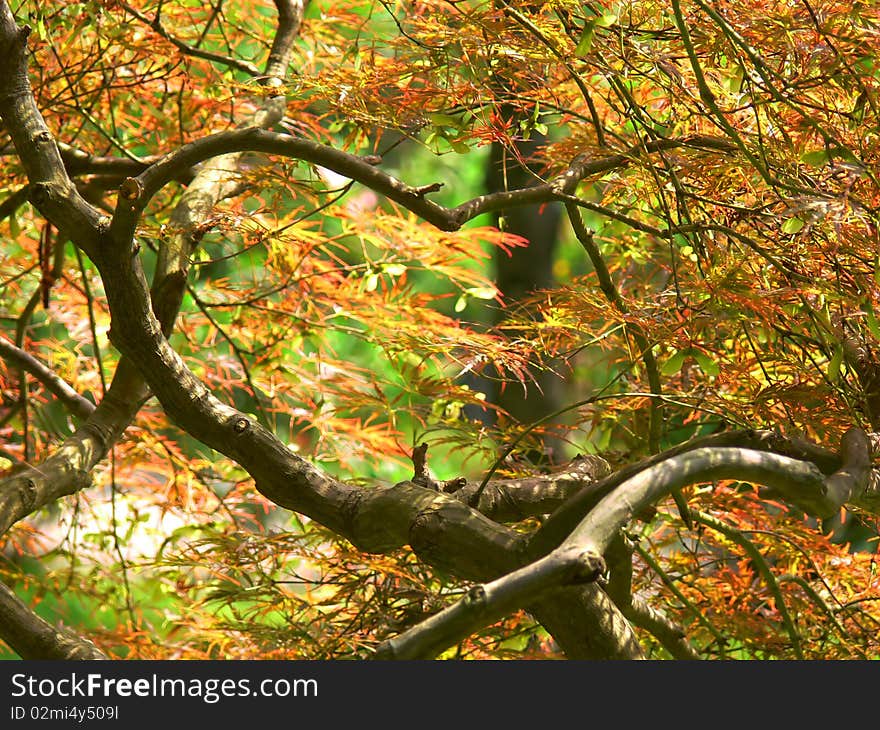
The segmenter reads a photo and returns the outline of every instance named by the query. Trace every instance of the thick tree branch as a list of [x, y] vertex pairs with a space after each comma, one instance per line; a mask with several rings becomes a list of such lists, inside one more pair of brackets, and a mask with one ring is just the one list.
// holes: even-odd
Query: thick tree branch
[[[168, 413], [198, 438], [235, 458], [253, 475], [259, 488], [279, 505], [307, 514], [367, 549], [385, 550], [421, 540], [422, 551], [438, 562], [452, 563], [449, 555], [464, 553], [472, 556], [471, 564], [457, 567], [463, 574], [478, 577], [505, 572], [517, 566], [521, 536], [497, 525], [451, 497], [406, 483], [386, 490], [362, 490], [339, 482], [288, 451], [273, 435], [237, 411], [221, 403], [188, 371], [162, 335], [162, 326], [153, 315], [143, 273], [130, 257], [131, 245], [114, 238], [106, 224], [96, 222], [91, 230], [72, 229], [73, 240], [88, 252], [105, 277], [113, 320], [112, 339], [119, 341], [123, 355], [144, 367], [143, 373], [160, 385], [161, 399]], [[57, 494], [48, 483], [22, 474], [21, 484], [7, 492], [17, 497], [1, 511], [9, 524], [24, 511], [43, 503], [48, 494]], [[28, 170], [52, 180], [73, 199], [59, 156], [35, 152]], [[21, 109], [37, 120], [32, 126], [46, 129], [27, 89], [16, 95], [17, 105], [2, 104], [0, 110], [9, 127], [26, 124]], [[437, 529], [453, 525], [452, 546], [460, 538], [465, 545], [441, 550], [434, 556]], [[58, 469], [74, 469], [83, 479], [92, 459], [64, 458], [60, 450]], [[8, 8], [3, 4], [5, 37], [18, 37]], [[30, 139], [17, 135], [23, 145], [28, 146]], [[125, 208], [125, 194], [120, 194], [120, 206]], [[50, 216], [55, 217], [55, 207], [47, 207]], [[24, 58], [20, 53], [19, 62], [23, 68]], [[65, 197], [56, 199], [63, 206]], [[390, 504], [390, 515], [383, 509]]]
[[472, 499], [479, 490], [480, 483], [470, 482], [452, 493], [455, 498], [470, 505], [491, 519], [502, 522], [519, 521], [528, 517], [550, 514], [585, 488], [606, 476], [611, 469], [606, 461], [595, 455], [580, 455], [551, 473], [518, 478], [501, 478], [491, 480], [481, 492], [477, 504], [472, 504]]
[[[670, 458], [702, 448], [719, 447], [734, 447], [778, 454], [797, 460], [813, 462], [823, 474], [830, 476], [843, 467], [844, 462], [840, 453], [836, 453], [802, 439], [785, 437], [771, 430], [734, 430], [694, 439], [636, 463], [631, 464], [600, 480], [585, 486], [574, 496], [555, 511], [533, 535], [530, 541], [530, 552], [533, 557], [540, 557], [559, 544], [599, 502], [636, 474]], [[876, 470], [872, 470], [864, 490], [854, 491], [847, 501], [874, 513], [880, 511], [880, 477]], [[843, 444], [849, 444], [855, 436], [845, 436]], [[859, 458], [857, 448], [850, 460]]]
[[[829, 495], [826, 477], [813, 463], [801, 461], [777, 454], [730, 447], [703, 447], [662, 461], [633, 476], [590, 511], [562, 544], [561, 548], [577, 546], [603, 554], [616, 532], [627, 524], [641, 509], [656, 502], [674, 489], [680, 489], [689, 485], [723, 479], [733, 479], [771, 487], [791, 503], [811, 514], [829, 516], [842, 506]], [[862, 431], [861, 438], [868, 440]]]
[[[402, 658], [426, 658], [434, 655], [497, 618], [496, 605], [508, 612], [527, 605], [531, 596], [571, 579], [571, 570], [582, 579], [593, 569], [592, 579], [605, 569], [602, 559], [621, 530], [642, 510], [675, 490], [692, 484], [723, 479], [735, 479], [768, 486], [784, 495], [787, 500], [813, 514], [833, 513], [841, 504], [834, 505], [833, 499], [865, 490], [868, 476], [864, 461], [868, 442], [865, 433], [854, 428], [844, 436], [842, 452], [843, 467], [827, 479], [813, 463], [800, 461], [776, 454], [726, 447], [704, 447], [666, 459], [631, 477], [598, 503], [559, 546], [542, 558], [483, 587], [486, 598], [478, 591], [380, 646], [377, 655]], [[781, 609], [795, 649], [799, 653], [797, 636], [782, 604]], [[574, 569], [576, 565], [584, 566], [580, 574]]]
[[0, 2], [0, 69], [0, 113], [30, 182], [29, 190], [30, 200], [47, 218], [79, 244], [87, 252], [94, 251], [97, 241], [97, 225], [102, 215], [96, 209], [81, 198], [66, 173], [57, 146], [34, 101], [27, 76], [26, 44], [30, 28], [18, 28], [6, 2]]
[[91, 485], [90, 471], [107, 453], [110, 447], [118, 440], [149, 394], [139, 374], [130, 363], [124, 361], [119, 364], [113, 380], [104, 398], [82, 425], [39, 465], [26, 467], [0, 482], [0, 535], [4, 534], [14, 523], [46, 505]]
[[432, 658], [450, 646], [482, 627], [502, 618], [525, 604], [524, 596], [533, 599], [550, 590], [570, 583], [593, 582], [605, 568], [600, 555], [574, 550], [548, 556], [492, 582], [472, 587], [461, 600], [402, 634], [381, 644], [376, 651], [376, 659], [423, 659]]
[[272, 80], [276, 79], [280, 81], [284, 79], [291, 61], [295, 41], [298, 36], [308, 0], [274, 0], [278, 16], [278, 25], [265, 67], [265, 78]]
[[[97, 409], [85, 399], [76, 402], [82, 417], [93, 416], [51, 456], [38, 467], [29, 467], [3, 482], [5, 488], [0, 493], [0, 535], [8, 530], [11, 525], [41, 507], [91, 484], [89, 472], [119, 438], [148, 395], [143, 381], [127, 359], [123, 358], [107, 394]], [[12, 93], [0, 100], [0, 114], [10, 127], [31, 127], [40, 138], [51, 138], [33, 101], [29, 85], [19, 83], [26, 66], [22, 55], [7, 69], [10, 78], [20, 78]], [[33, 155], [28, 172], [40, 175], [57, 187], [67, 188], [70, 182], [51, 150], [57, 150], [53, 142], [39, 159]], [[68, 166], [91, 165], [106, 172], [126, 170], [136, 162], [114, 158], [95, 158], [66, 146], [61, 157]], [[0, 2], [0, 47], [14, 43], [18, 35], [7, 5]], [[300, 19], [289, 14], [299, 3], [281, 3], [285, 14], [282, 47], [289, 48], [292, 42], [287, 35], [298, 30]], [[41, 368], [29, 372], [57, 389], [60, 398], [66, 391], [54, 381], [60, 379], [32, 358]], [[82, 236], [73, 240], [89, 254], [88, 243], [97, 232], [79, 225], [76, 230]], [[172, 326], [177, 309], [166, 305], [159, 315], [165, 326]], [[260, 117], [260, 121], [276, 118], [283, 110], [283, 105], [273, 101], [271, 114]], [[0, 341], [0, 356], [16, 356]], [[75, 195], [69, 195], [69, 202], [75, 208], [80, 206]], [[286, 59], [276, 53], [274, 65], [283, 64]], [[168, 273], [159, 267], [160, 277]]]
[[0, 638], [4, 641], [23, 659], [76, 660], [88, 660], [107, 659], [106, 655], [91, 642], [64, 628], [55, 628], [38, 616], [26, 605], [4, 584], [0, 583]]
[[160, 158], [155, 156], [146, 157], [136, 160], [125, 157], [103, 156], [93, 155], [75, 147], [62, 143], [57, 144], [68, 175], [72, 177], [83, 175], [129, 176], [136, 175], [142, 172], [150, 165], [156, 162]]
[[252, 128], [211, 135], [182, 146], [159, 160], [137, 176], [131, 184], [128, 209], [123, 217], [127, 226], [121, 230], [133, 231], [138, 217], [155, 194], [165, 185], [191, 167], [210, 158], [235, 152], [247, 151], [281, 155], [319, 165], [358, 182], [402, 205], [442, 230], [453, 231], [480, 214], [515, 206], [533, 205], [560, 200], [569, 202], [576, 185], [586, 177], [629, 165], [647, 146], [648, 152], [685, 146], [717, 150], [718, 141], [711, 138], [693, 137], [676, 140], [663, 140], [595, 160], [579, 156], [566, 171], [550, 182], [522, 189], [482, 195], [451, 209], [426, 199], [426, 186], [412, 186], [378, 169], [371, 158], [362, 158], [331, 147], [290, 135]]

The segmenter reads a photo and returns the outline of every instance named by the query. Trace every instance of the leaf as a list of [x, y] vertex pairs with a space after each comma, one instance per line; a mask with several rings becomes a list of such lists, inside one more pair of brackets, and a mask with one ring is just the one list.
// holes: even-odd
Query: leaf
[[661, 373], [665, 375], [673, 375], [678, 373], [681, 369], [684, 363], [684, 361], [690, 352], [690, 350], [688, 349], [676, 351], [672, 356], [665, 361], [661, 367]]
[[578, 57], [584, 57], [590, 50], [592, 43], [597, 19], [593, 18], [586, 21], [577, 45], [575, 51], [575, 55]]
[[459, 129], [461, 125], [460, 119], [454, 116], [438, 113], [432, 113], [427, 115], [432, 124], [438, 127], [450, 127], [454, 129]]
[[743, 83], [745, 78], [745, 68], [739, 63], [735, 68], [733, 73], [725, 78], [725, 87], [733, 94], [739, 94], [742, 90]]
[[813, 167], [821, 167], [829, 162], [830, 154], [828, 149], [822, 149], [809, 152], [802, 154], [800, 158], [803, 162]]
[[497, 290], [493, 287], [473, 287], [466, 289], [467, 295], [480, 299], [487, 300], [493, 300], [497, 295]]
[[798, 217], [792, 217], [785, 221], [781, 228], [782, 232], [788, 234], [792, 234], [796, 233], [802, 229], [804, 225], [804, 221]]
[[466, 308], [467, 304], [467, 295], [463, 294], [457, 298], [454, 307], [454, 311], [457, 313], [462, 312]]
[[692, 348], [690, 353], [701, 369], [706, 375], [715, 376], [720, 375], [720, 367], [713, 357], [707, 353], [697, 348]]
[[873, 308], [870, 302], [865, 305], [866, 321], [868, 327], [871, 333], [878, 342], [880, 342], [880, 324], [873, 310]]
[[844, 351], [842, 345], [836, 345], [833, 355], [828, 365], [827, 376], [833, 382], [837, 381], [839, 378], [844, 355]]

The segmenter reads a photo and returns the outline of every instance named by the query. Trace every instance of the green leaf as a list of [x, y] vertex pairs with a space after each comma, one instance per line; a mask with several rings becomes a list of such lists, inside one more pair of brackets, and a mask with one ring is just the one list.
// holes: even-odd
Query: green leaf
[[701, 369], [706, 375], [715, 376], [719, 375], [720, 369], [716, 361], [707, 353], [701, 350], [694, 348], [692, 348], [690, 352]]
[[450, 127], [456, 129], [460, 129], [460, 120], [456, 117], [450, 115], [438, 113], [429, 113], [428, 118], [432, 124], [438, 127]]
[[741, 65], [737, 65], [732, 74], [726, 77], [725, 81], [725, 85], [730, 92], [734, 94], [740, 93], [745, 76], [745, 68]]
[[828, 163], [829, 159], [829, 150], [825, 149], [817, 150], [804, 153], [800, 158], [803, 162], [813, 167], [820, 167]]
[[792, 217], [783, 224], [781, 228], [782, 232], [788, 234], [792, 234], [796, 233], [802, 229], [804, 225], [804, 221], [797, 217]]
[[676, 351], [661, 367], [661, 373], [665, 375], [674, 375], [680, 371], [686, 357], [690, 352], [689, 349]]
[[833, 382], [839, 379], [840, 372], [843, 361], [844, 352], [842, 346], [839, 345], [835, 347], [833, 355], [830, 361], [829, 361], [827, 374], [829, 379]]
[[578, 57], [584, 57], [589, 51], [592, 44], [597, 19], [591, 19], [586, 21], [579, 40], [575, 50], [575, 55]]
[[877, 341], [880, 341], [880, 325], [874, 312], [871, 304], [867, 303], [865, 308], [866, 314], [866, 320], [869, 330]]

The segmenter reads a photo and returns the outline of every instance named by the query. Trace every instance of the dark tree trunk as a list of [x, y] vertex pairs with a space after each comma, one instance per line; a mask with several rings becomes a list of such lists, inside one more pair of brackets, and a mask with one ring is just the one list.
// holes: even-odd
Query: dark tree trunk
[[[533, 293], [554, 285], [553, 264], [558, 241], [561, 210], [557, 204], [538, 207], [518, 207], [495, 214], [495, 223], [505, 231], [529, 240], [528, 246], [514, 248], [508, 253], [499, 249], [494, 258], [496, 284], [503, 295], [505, 308], [496, 312], [494, 324], [498, 323], [522, 306], [522, 302]], [[505, 410], [515, 420], [525, 424], [531, 423], [559, 409], [562, 400], [564, 383], [556, 374], [535, 368], [532, 373], [535, 382], [529, 384], [526, 390], [518, 383], [507, 383], [503, 388], [497, 381], [489, 384], [487, 395], [491, 401]], [[525, 166], [508, 150], [498, 142], [492, 144], [490, 160], [485, 178], [485, 186], [488, 193], [529, 186], [539, 180], [534, 171]], [[536, 150], [545, 140], [544, 136], [533, 133], [531, 139], [517, 143], [517, 150], [522, 160], [529, 161]], [[548, 451], [554, 447], [548, 439], [545, 443]]]

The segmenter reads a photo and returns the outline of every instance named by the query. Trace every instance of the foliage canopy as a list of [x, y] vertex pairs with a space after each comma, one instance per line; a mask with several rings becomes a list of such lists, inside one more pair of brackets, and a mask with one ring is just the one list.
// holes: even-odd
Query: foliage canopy
[[[880, 421], [880, 164], [880, 15], [873, 3], [806, 0], [767, 3], [684, 0], [575, 2], [299, 0], [267, 2], [0, 2], [0, 534], [0, 637], [19, 656], [161, 658], [517, 657], [522, 658], [877, 658], [880, 586], [875, 559], [880, 486], [871, 458]], [[503, 227], [505, 210], [562, 206], [568, 220], [553, 287], [514, 302], [493, 283], [491, 257], [530, 245]], [[529, 390], [544, 370], [564, 379], [567, 406], [552, 417], [519, 424], [480, 391], [481, 382]], [[532, 184], [496, 193], [481, 188], [489, 146], [503, 147], [506, 167], [531, 169]]]

